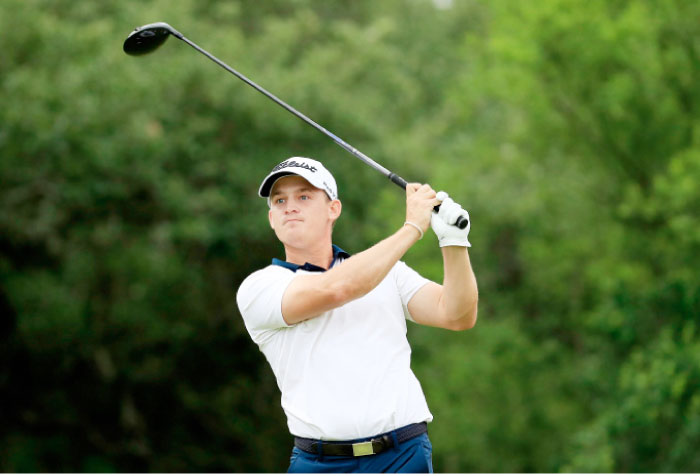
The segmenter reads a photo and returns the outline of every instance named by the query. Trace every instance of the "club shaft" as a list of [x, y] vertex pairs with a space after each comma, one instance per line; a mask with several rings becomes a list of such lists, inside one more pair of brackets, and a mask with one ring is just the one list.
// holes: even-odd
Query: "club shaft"
[[[185, 37], [179, 32], [165, 23], [164, 25], [172, 35], [183, 41], [230, 73], [273, 101], [288, 111], [304, 121], [333, 140], [338, 145], [348, 152], [385, 176], [398, 186], [404, 189], [407, 189], [407, 182], [401, 177], [387, 169], [366, 155], [291, 106], [260, 86], [219, 59], [197, 45]], [[458, 228], [463, 229], [468, 225], [468, 219], [460, 216], [455, 224]], [[440, 204], [434, 207], [435, 212], [439, 212]]]
[[177, 37], [241, 80], [285, 109], [332, 139], [338, 145], [354, 156], [384, 175], [397, 185], [405, 189], [407, 184], [405, 180], [378, 163], [363, 153], [308, 117], [260, 86], [219, 59], [180, 34], [173, 34]]

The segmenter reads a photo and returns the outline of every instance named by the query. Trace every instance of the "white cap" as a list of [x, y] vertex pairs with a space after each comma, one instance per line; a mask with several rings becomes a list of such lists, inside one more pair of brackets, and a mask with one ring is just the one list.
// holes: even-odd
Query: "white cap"
[[331, 173], [318, 161], [309, 158], [299, 157], [291, 157], [274, 167], [270, 173], [266, 176], [261, 185], [259, 191], [259, 196], [269, 198], [272, 187], [277, 180], [285, 176], [292, 175], [297, 175], [302, 177], [315, 187], [325, 191], [328, 196], [331, 200], [336, 200], [338, 197], [336, 181]]

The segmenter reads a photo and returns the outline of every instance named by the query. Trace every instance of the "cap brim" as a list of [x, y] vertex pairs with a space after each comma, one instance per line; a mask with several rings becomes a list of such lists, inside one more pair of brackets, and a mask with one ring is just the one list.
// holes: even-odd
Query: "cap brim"
[[273, 171], [264, 179], [259, 189], [259, 196], [265, 198], [269, 198], [273, 187], [276, 182], [283, 177], [292, 175], [302, 177], [312, 186], [324, 191], [332, 201], [337, 199], [337, 193], [335, 181], [331, 174], [319, 163], [318, 167], [322, 170], [322, 174], [315, 174], [316, 169], [310, 170], [295, 163], [295, 166], [291, 166], [284, 169]]
[[276, 181], [282, 177], [292, 175], [299, 175], [288, 171], [283, 171], [273, 174], [269, 175], [263, 182], [259, 190], [259, 196], [265, 198], [270, 196], [271, 189]]

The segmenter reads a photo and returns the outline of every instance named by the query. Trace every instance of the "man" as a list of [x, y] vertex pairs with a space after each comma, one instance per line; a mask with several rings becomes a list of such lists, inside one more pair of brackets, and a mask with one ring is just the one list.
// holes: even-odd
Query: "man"
[[[332, 243], [332, 229], [342, 210], [333, 176], [319, 161], [295, 156], [277, 165], [261, 184], [258, 195], [268, 199], [270, 225], [285, 248], [285, 262], [274, 258], [271, 265], [248, 276], [240, 287], [236, 298], [247, 329], [269, 362], [276, 377], [291, 434], [296, 438], [288, 472], [432, 472], [432, 448], [427, 435], [427, 423], [433, 420], [421, 388], [410, 367], [410, 347], [406, 337], [406, 319], [420, 324], [455, 330], [469, 329], [475, 325], [477, 310], [477, 288], [467, 252], [469, 227], [463, 230], [449, 224], [468, 214], [441, 191], [439, 195], [427, 185], [409, 184], [406, 190], [406, 221], [395, 233], [368, 249], [352, 256]], [[406, 251], [419, 240], [431, 224], [440, 241], [444, 264], [444, 283], [440, 285], [423, 278], [400, 260]], [[440, 214], [431, 212], [440, 203]]]

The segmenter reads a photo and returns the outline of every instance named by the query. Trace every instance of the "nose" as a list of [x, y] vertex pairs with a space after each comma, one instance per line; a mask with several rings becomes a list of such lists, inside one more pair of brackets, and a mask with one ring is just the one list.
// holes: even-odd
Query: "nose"
[[299, 208], [297, 203], [296, 202], [296, 201], [290, 199], [285, 202], [285, 208], [284, 213], [287, 214], [293, 213], [297, 213], [299, 212]]

